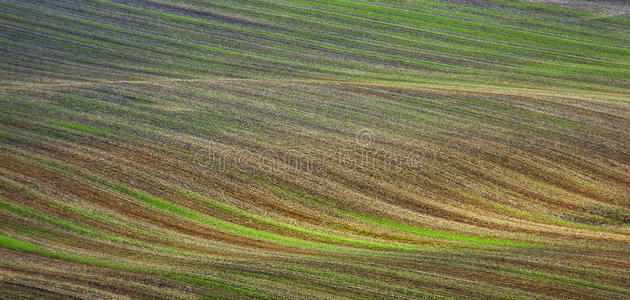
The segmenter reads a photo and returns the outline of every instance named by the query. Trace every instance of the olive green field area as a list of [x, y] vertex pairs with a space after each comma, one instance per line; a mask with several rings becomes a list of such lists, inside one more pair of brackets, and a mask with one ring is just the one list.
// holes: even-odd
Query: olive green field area
[[630, 299], [630, 1], [307, 0], [0, 0], [0, 299], [424, 299]]

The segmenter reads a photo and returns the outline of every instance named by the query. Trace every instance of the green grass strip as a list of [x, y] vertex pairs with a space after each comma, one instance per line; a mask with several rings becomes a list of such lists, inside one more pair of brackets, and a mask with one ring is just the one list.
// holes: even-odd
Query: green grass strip
[[274, 189], [292, 197], [304, 200], [313, 203], [322, 204], [343, 215], [349, 216], [359, 221], [365, 222], [387, 228], [409, 233], [425, 236], [471, 243], [501, 246], [524, 247], [535, 247], [540, 245], [532, 243], [519, 242], [507, 240], [486, 238], [462, 235], [443, 231], [413, 226], [378, 217], [345, 210], [336, 207], [323, 201], [307, 195], [292, 191], [282, 187], [274, 186]]
[[63, 128], [90, 134], [108, 134], [112, 132], [104, 128], [77, 122], [58, 120], [51, 120], [47, 123]]

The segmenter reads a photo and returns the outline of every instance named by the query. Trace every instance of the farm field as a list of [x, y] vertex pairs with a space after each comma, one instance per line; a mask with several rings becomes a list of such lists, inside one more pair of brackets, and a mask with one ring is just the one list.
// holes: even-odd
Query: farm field
[[330, 299], [345, 298], [392, 299], [442, 298], [505, 299], [629, 299], [630, 295], [630, 16], [628, 1], [586, 1], [581, 5], [559, 1], [450, 1], [154, 0], [22, 1], [0, 0], [0, 298], [123, 298]]

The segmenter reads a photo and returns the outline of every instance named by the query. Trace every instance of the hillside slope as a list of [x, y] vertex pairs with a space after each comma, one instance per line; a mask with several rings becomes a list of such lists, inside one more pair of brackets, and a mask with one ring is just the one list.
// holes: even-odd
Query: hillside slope
[[538, 84], [580, 87], [614, 86], [627, 88], [630, 74], [630, 20], [526, 3], [503, 1], [448, 3], [429, 1], [385, 1], [379, 2], [321, 1], [37, 1], [4, 1], [2, 6], [3, 82], [79, 80], [131, 80], [157, 78], [287, 78], [348, 79], [366, 81], [391, 80], [409, 82], [455, 82], [503, 84]]
[[0, 1], [0, 298], [194, 298], [204, 296], [224, 298], [630, 298], [630, 19], [575, 10], [561, 5], [506, 1], [256, 1], [103, 1]]

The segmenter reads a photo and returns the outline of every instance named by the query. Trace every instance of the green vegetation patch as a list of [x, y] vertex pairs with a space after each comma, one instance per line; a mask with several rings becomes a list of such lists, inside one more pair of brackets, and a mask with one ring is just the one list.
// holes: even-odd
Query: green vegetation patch
[[83, 123], [69, 121], [57, 120], [50, 120], [48, 123], [52, 125], [58, 126], [63, 128], [81, 132], [89, 134], [108, 134], [112, 132], [110, 130], [99, 126], [90, 125]]

